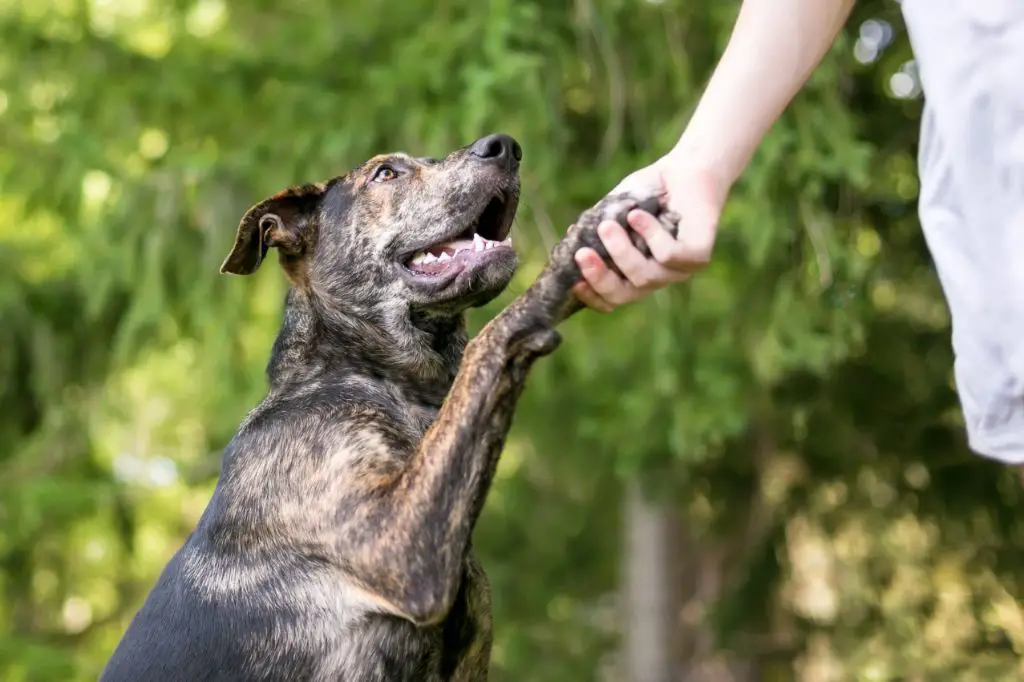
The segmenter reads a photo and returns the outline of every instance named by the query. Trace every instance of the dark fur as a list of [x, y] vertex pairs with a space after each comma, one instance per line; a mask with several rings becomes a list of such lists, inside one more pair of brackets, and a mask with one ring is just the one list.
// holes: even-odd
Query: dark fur
[[[498, 296], [510, 279], [516, 263], [513, 255], [439, 289], [410, 284], [398, 259], [469, 225], [496, 190], [505, 192], [514, 213], [518, 192], [518, 161], [501, 167], [472, 156], [466, 147], [437, 162], [398, 155], [375, 158], [345, 176], [283, 192], [251, 208], [241, 222], [236, 244], [221, 270], [243, 274], [253, 272], [273, 246], [292, 285], [268, 368], [270, 393], [246, 418], [226, 449], [219, 485], [195, 530], [167, 566], [108, 663], [103, 682], [303, 681], [388, 682], [485, 681], [492, 638], [489, 584], [470, 547], [471, 532], [483, 506], [529, 367], [558, 346], [557, 324], [580, 308], [569, 292], [580, 276], [571, 256], [583, 244], [599, 246], [594, 228], [602, 217], [620, 217], [638, 202], [628, 197], [607, 198], [585, 214], [553, 252], [551, 262], [540, 278], [467, 345], [463, 311]], [[381, 161], [401, 169], [401, 178], [384, 183], [370, 180]], [[662, 215], [662, 223], [674, 230], [674, 218]]]

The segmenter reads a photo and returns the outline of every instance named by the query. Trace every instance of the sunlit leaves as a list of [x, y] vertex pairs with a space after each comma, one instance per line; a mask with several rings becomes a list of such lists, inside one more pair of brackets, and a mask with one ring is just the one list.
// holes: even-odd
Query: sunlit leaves
[[[286, 286], [272, 259], [252, 278], [216, 275], [244, 208], [291, 184], [330, 177], [385, 149], [440, 155], [489, 131], [512, 132], [524, 146], [523, 200], [514, 234], [524, 262], [507, 295], [471, 316], [474, 329], [533, 280], [547, 251], [579, 210], [674, 143], [727, 36], [739, 4], [597, 0], [565, 4], [527, 1], [366, 3], [331, 1], [0, 0], [0, 464], [0, 676], [13, 680], [93, 680], [136, 605], [208, 501], [220, 449], [265, 388], [263, 372]], [[734, 642], [788, 637], [785, 670], [839, 669], [839, 679], [911, 678], [945, 668], [991, 681], [1013, 673], [1006, 649], [982, 656], [973, 652], [989, 641], [1021, 644], [1012, 573], [995, 561], [1021, 542], [1015, 488], [966, 455], [949, 371], [948, 318], [915, 220], [916, 101], [889, 98], [893, 78], [911, 57], [892, 2], [860, 2], [848, 36], [871, 37], [888, 21], [893, 42], [866, 48], [844, 37], [761, 146], [726, 208], [713, 264], [695, 279], [607, 316], [583, 312], [562, 329], [566, 343], [532, 377], [477, 540], [494, 585], [496, 611], [495, 680], [593, 680], [615, 645], [614, 591], [619, 557], [621, 480], [638, 475], [690, 514], [710, 542], [750, 542], [728, 565]], [[763, 603], [784, 626], [760, 623]], [[965, 588], [983, 604], [968, 613]]]

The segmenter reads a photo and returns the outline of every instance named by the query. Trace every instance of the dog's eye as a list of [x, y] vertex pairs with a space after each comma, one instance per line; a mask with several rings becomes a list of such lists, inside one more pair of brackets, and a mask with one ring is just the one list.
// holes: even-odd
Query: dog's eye
[[399, 177], [399, 173], [391, 167], [386, 165], [381, 165], [375, 172], [372, 178], [372, 181], [377, 182], [386, 182], [397, 179]]

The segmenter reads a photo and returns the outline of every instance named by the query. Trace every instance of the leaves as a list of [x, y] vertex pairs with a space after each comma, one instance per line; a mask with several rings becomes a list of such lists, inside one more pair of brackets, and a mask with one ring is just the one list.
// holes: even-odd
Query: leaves
[[[400, 11], [338, 0], [222, 2], [12, 0], [0, 5], [0, 370], [0, 666], [5, 680], [93, 680], [138, 604], [208, 501], [221, 447], [265, 389], [263, 369], [279, 320], [286, 282], [272, 267], [242, 281], [216, 275], [244, 208], [285, 186], [330, 177], [385, 149], [438, 155], [491, 131], [509, 131], [524, 147], [524, 201], [516, 226], [523, 264], [508, 293], [471, 317], [475, 329], [530, 283], [551, 246], [579, 211], [674, 143], [730, 31], [738, 4], [584, 0], [568, 5], [530, 0], [406, 2]], [[950, 379], [949, 321], [915, 216], [914, 148], [919, 102], [892, 100], [887, 80], [911, 55], [893, 2], [861, 2], [848, 30], [767, 138], [729, 200], [711, 267], [693, 279], [607, 316], [585, 313], [567, 323], [560, 352], [537, 364], [475, 542], [492, 577], [496, 612], [495, 680], [598, 679], [614, 661], [622, 479], [639, 476], [666, 505], [686, 509], [696, 535], [694, 562], [717, 567], [723, 591], [694, 599], [736, 656], [777, 662], [791, 676], [831, 661], [850, 679], [1009, 679], [1019, 674], [1019, 490], [1004, 469], [967, 454]], [[860, 24], [887, 21], [892, 39], [870, 61], [855, 59]]]

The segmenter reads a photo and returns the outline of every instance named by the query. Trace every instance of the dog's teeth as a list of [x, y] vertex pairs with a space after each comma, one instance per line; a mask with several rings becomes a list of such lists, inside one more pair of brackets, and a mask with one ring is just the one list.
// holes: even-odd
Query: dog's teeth
[[437, 258], [438, 261], [441, 262], [447, 261], [451, 259], [451, 256], [445, 251], [443, 251]]
[[474, 234], [473, 243], [474, 251], [482, 251], [485, 247], [485, 240], [478, 234]]
[[424, 263], [427, 254], [420, 252], [411, 260], [411, 264], [418, 265]]
[[431, 253], [426, 253], [422, 261], [423, 264], [428, 264], [436, 262], [439, 259], [435, 255]]
[[511, 235], [509, 235], [501, 243], [505, 245], [510, 246], [512, 245], [512, 239]]
[[496, 243], [490, 240], [485, 240], [485, 249], [490, 249], [494, 248], [495, 244]]

